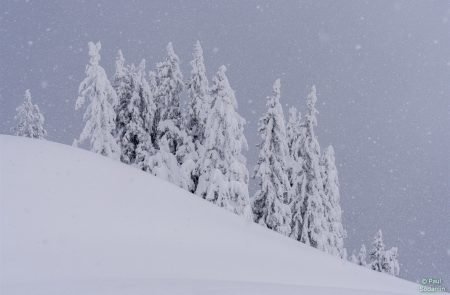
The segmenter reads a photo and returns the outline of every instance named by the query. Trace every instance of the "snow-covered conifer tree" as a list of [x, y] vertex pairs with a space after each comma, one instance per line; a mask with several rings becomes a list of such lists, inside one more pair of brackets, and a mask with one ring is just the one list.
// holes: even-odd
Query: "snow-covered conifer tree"
[[205, 150], [200, 161], [200, 176], [197, 189], [196, 194], [207, 200], [227, 209], [239, 215], [243, 215], [247, 218], [251, 219], [251, 209], [249, 200], [248, 185], [248, 171], [246, 167], [246, 160], [242, 153], [243, 149], [247, 149], [247, 144], [243, 130], [245, 121], [237, 112], [237, 102], [233, 91], [226, 75], [226, 66], [221, 66], [213, 80], [213, 84], [211, 90], [211, 109], [208, 115], [205, 134]]
[[314, 127], [318, 125], [316, 115], [318, 112], [315, 107], [317, 99], [315, 86], [313, 86], [307, 98], [307, 104], [308, 110], [305, 117], [305, 137], [304, 144], [300, 151], [300, 155], [303, 160], [303, 169], [305, 172], [305, 194], [303, 203], [302, 214], [302, 229], [300, 237], [300, 241], [319, 249], [326, 251], [328, 231], [325, 220], [323, 201], [325, 197], [321, 173], [320, 160], [321, 155], [320, 151], [320, 147], [314, 132]]
[[383, 265], [385, 261], [385, 246], [383, 241], [382, 232], [380, 229], [375, 236], [372, 244], [372, 248], [370, 252], [369, 251], [370, 264], [370, 268], [376, 271], [380, 272], [384, 272], [384, 267]]
[[252, 207], [254, 215], [255, 222], [264, 225], [273, 230], [285, 235], [289, 235], [291, 231], [291, 212], [289, 207], [290, 197], [290, 186], [288, 176], [288, 168], [286, 163], [288, 156], [288, 149], [283, 111], [280, 102], [280, 81], [278, 78], [273, 85], [273, 94], [267, 98], [267, 111], [261, 118], [259, 122], [259, 132], [263, 141], [259, 145], [259, 156], [255, 171], [254, 177], [258, 179], [258, 188], [254, 198]]
[[189, 92], [189, 98], [187, 128], [188, 132], [192, 137], [194, 141], [197, 141], [201, 144], [203, 144], [205, 137], [206, 122], [210, 105], [210, 100], [208, 90], [208, 81], [206, 75], [206, 71], [203, 56], [203, 51], [199, 41], [197, 41], [194, 47], [193, 58], [191, 62], [192, 69], [191, 72], [191, 76], [187, 84], [188, 94]]
[[396, 247], [392, 247], [392, 248], [386, 251], [385, 254], [384, 271], [392, 275], [397, 276], [399, 275], [400, 269], [398, 258], [398, 248]]
[[340, 199], [338, 173], [335, 163], [335, 155], [333, 147], [329, 146], [324, 152], [321, 162], [322, 170], [322, 177], [324, 188], [325, 197], [323, 201], [324, 207], [325, 221], [327, 225], [328, 233], [326, 251], [331, 254], [342, 258], [344, 255], [344, 239], [346, 234], [342, 224], [342, 211], [340, 205]]
[[118, 159], [120, 155], [119, 147], [113, 135], [115, 128], [115, 113], [114, 108], [117, 103], [117, 96], [114, 89], [111, 85], [103, 68], [99, 65], [100, 57], [99, 53], [101, 46], [100, 41], [96, 44], [89, 42], [89, 50], [90, 62], [86, 67], [86, 77], [81, 83], [79, 87], [79, 95], [75, 105], [76, 110], [80, 109], [88, 99], [88, 104], [83, 118], [86, 123], [84, 128], [78, 140], [73, 141], [75, 146], [88, 140], [90, 150], [97, 153], [116, 159]]
[[131, 113], [135, 108], [128, 109], [131, 105], [132, 97], [136, 98], [136, 94], [134, 90], [136, 82], [133, 78], [134, 67], [132, 68], [125, 65], [125, 60], [121, 50], [119, 50], [116, 59], [116, 68], [112, 86], [114, 88], [117, 95], [118, 102], [115, 107], [116, 119], [116, 128], [114, 133], [117, 138], [118, 143], [120, 147], [121, 153], [120, 157], [121, 161], [127, 164], [132, 164], [135, 157], [135, 146], [130, 141], [132, 140], [129, 135], [130, 122], [133, 117]]
[[[145, 60], [142, 60], [138, 67], [124, 68], [122, 62], [122, 70], [120, 70], [120, 64], [116, 69], [116, 77], [114, 85], [121, 85], [116, 89], [119, 96], [119, 103], [116, 108], [117, 116], [116, 122], [118, 140], [121, 147], [121, 158], [122, 162], [136, 166], [145, 171], [149, 171], [148, 162], [148, 157], [154, 154], [151, 138], [151, 132], [153, 125], [153, 121], [156, 110], [151, 91], [145, 75]], [[121, 78], [117, 73], [123, 72]]]
[[289, 154], [289, 160], [287, 162], [289, 182], [291, 187], [291, 211], [292, 215], [291, 230], [290, 236], [296, 240], [300, 240], [303, 224], [302, 220], [303, 216], [302, 208], [304, 203], [306, 188], [306, 174], [303, 168], [303, 160], [301, 152], [305, 141], [305, 129], [301, 120], [301, 115], [294, 106], [289, 109], [289, 116], [286, 128], [287, 142]]
[[[186, 124], [186, 129], [194, 144], [197, 154], [203, 154], [204, 152], [205, 133], [208, 114], [210, 107], [210, 100], [208, 82], [203, 56], [203, 51], [199, 41], [198, 40], [194, 46], [193, 57], [191, 64], [192, 68], [191, 72], [191, 76], [187, 84], [187, 88], [189, 96], [188, 113]], [[195, 168], [192, 174], [192, 178], [194, 190], [195, 191], [198, 184], [199, 172], [199, 164], [198, 160], [195, 164]]]
[[[174, 126], [180, 129], [182, 124], [182, 121], [180, 105], [180, 95], [184, 88], [183, 77], [179, 65], [179, 57], [175, 54], [172, 43], [168, 43], [166, 50], [167, 50], [167, 57], [165, 61], [157, 64], [156, 75], [156, 84], [155, 99], [157, 107], [157, 111], [156, 120], [158, 124], [162, 121], [170, 120]], [[176, 145], [174, 142], [170, 147], [171, 150], [176, 149]]]
[[17, 124], [14, 129], [15, 135], [33, 138], [42, 139], [47, 135], [47, 133], [44, 127], [45, 118], [40, 111], [38, 106], [32, 103], [30, 90], [25, 90], [24, 101], [21, 105], [16, 108], [17, 113], [15, 117]]
[[385, 250], [385, 244], [384, 244], [381, 230], [379, 230], [374, 238], [371, 251], [369, 252], [370, 264], [370, 268], [375, 271], [387, 273], [398, 277], [400, 269], [398, 259], [398, 248], [394, 247], [388, 250]]
[[367, 262], [366, 261], [367, 257], [367, 253], [366, 248], [364, 244], [362, 244], [358, 254], [356, 258], [356, 264], [363, 266], [367, 266]]
[[157, 64], [156, 74], [154, 78], [150, 76], [150, 89], [154, 88], [154, 96], [156, 104], [156, 110], [155, 117], [153, 121], [153, 131], [154, 145], [159, 149], [156, 153], [148, 162], [149, 170], [155, 175], [163, 178], [191, 191], [193, 190], [193, 186], [191, 176], [195, 167], [196, 151], [191, 139], [184, 129], [180, 105], [180, 95], [183, 89], [183, 78], [179, 66], [179, 58], [174, 52], [172, 44], [170, 42], [167, 46], [167, 57], [165, 61]]

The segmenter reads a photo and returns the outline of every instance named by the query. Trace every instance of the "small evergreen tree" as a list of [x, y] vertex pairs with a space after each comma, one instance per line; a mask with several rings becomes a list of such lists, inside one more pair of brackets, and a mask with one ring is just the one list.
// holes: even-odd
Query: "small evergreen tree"
[[335, 156], [333, 147], [329, 146], [325, 151], [321, 158], [322, 173], [322, 177], [324, 188], [325, 197], [323, 202], [324, 206], [325, 220], [327, 225], [328, 233], [326, 251], [331, 254], [342, 258], [344, 255], [344, 239], [346, 234], [343, 228], [342, 221], [342, 211], [340, 205], [340, 200], [339, 183], [337, 169], [335, 163]]
[[398, 248], [396, 247], [392, 247], [392, 248], [386, 251], [385, 256], [384, 268], [386, 273], [388, 273], [394, 276], [398, 276], [400, 271], [400, 268], [398, 258]]
[[362, 244], [356, 260], [356, 264], [363, 266], [367, 266], [367, 262], [366, 261], [367, 257], [367, 253], [366, 248], [364, 244]]
[[17, 113], [15, 117], [17, 124], [14, 129], [15, 135], [20, 136], [39, 139], [44, 139], [47, 133], [44, 127], [45, 118], [40, 111], [38, 106], [32, 103], [30, 90], [26, 89], [24, 97], [24, 101], [21, 105], [16, 108]]
[[100, 41], [96, 44], [89, 42], [89, 50], [90, 62], [86, 67], [86, 77], [81, 83], [79, 87], [79, 96], [76, 102], [75, 110], [79, 110], [86, 102], [86, 98], [89, 101], [83, 118], [86, 123], [84, 128], [78, 140], [73, 141], [75, 146], [89, 140], [89, 146], [91, 151], [111, 158], [118, 159], [120, 155], [120, 151], [113, 134], [115, 127], [115, 115], [114, 108], [117, 103], [117, 96], [114, 89], [111, 85], [103, 68], [99, 65], [100, 57], [99, 53], [101, 46]]
[[383, 241], [382, 232], [380, 229], [375, 236], [372, 245], [372, 249], [369, 253], [370, 263], [370, 268], [373, 270], [380, 272], [384, 272], [385, 254], [385, 246]]
[[243, 130], [245, 121], [237, 112], [237, 102], [233, 91], [226, 75], [226, 67], [222, 65], [213, 80], [213, 84], [211, 90], [211, 109], [209, 113], [206, 125], [205, 138], [205, 151], [200, 161], [200, 176], [197, 189], [196, 194], [207, 200], [227, 209], [239, 215], [243, 215], [247, 218], [251, 218], [251, 209], [249, 200], [248, 185], [248, 171], [246, 167], [246, 160], [242, 153], [243, 149], [247, 149], [247, 144]]
[[267, 111], [262, 117], [259, 122], [259, 132], [263, 140], [259, 145], [259, 156], [255, 171], [254, 177], [258, 179], [258, 189], [254, 197], [253, 204], [253, 210], [255, 222], [264, 225], [273, 230], [285, 235], [289, 235], [291, 231], [291, 212], [289, 207], [290, 195], [290, 186], [288, 177], [287, 164], [288, 150], [283, 110], [280, 101], [280, 81], [278, 78], [273, 85], [273, 94], [267, 98]]
[[326, 224], [323, 203], [325, 196], [323, 189], [323, 184], [321, 175], [320, 160], [320, 147], [314, 132], [314, 127], [318, 125], [316, 115], [318, 112], [315, 107], [317, 101], [316, 90], [315, 86], [313, 86], [307, 98], [307, 103], [308, 111], [305, 117], [305, 137], [304, 144], [300, 150], [300, 155], [303, 159], [303, 169], [305, 172], [305, 195], [302, 208], [302, 229], [300, 237], [300, 241], [308, 245], [310, 245], [321, 250], [326, 251], [328, 230]]

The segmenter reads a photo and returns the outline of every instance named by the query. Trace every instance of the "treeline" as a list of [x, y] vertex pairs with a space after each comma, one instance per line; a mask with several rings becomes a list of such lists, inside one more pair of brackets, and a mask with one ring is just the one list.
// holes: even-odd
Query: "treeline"
[[[86, 108], [83, 117], [85, 125], [79, 137], [73, 144], [122, 162], [164, 179], [219, 206], [296, 240], [346, 260], [347, 252], [344, 246], [345, 231], [342, 224], [338, 175], [333, 147], [329, 146], [322, 152], [314, 129], [317, 125], [316, 90], [314, 85], [306, 98], [307, 110], [303, 118], [296, 108], [290, 107], [286, 121], [281, 102], [281, 84], [279, 78], [274, 82], [272, 94], [267, 97], [266, 112], [260, 117], [258, 130], [260, 137], [258, 160], [252, 176], [257, 182], [257, 191], [251, 199], [248, 188], [250, 175], [243, 152], [249, 148], [244, 133], [245, 119], [239, 115], [236, 97], [227, 77], [225, 65], [220, 67], [210, 82], [207, 77], [202, 48], [198, 40], [194, 47], [190, 76], [185, 81], [179, 66], [179, 60], [170, 42], [167, 46], [167, 55], [164, 61], [157, 63], [155, 69], [147, 72], [145, 60], [140, 61], [139, 65], [127, 64], [121, 50], [117, 54], [114, 76], [110, 81], [104, 69], [99, 65], [101, 44], [89, 42], [89, 62], [85, 69], [86, 77], [80, 84], [75, 109]], [[366, 250], [364, 244], [358, 255], [352, 253], [350, 260], [360, 265], [367, 266], [377, 271], [399, 275], [397, 247], [385, 251], [380, 230], [376, 236], [369, 257], [370, 261], [366, 263]], [[38, 138], [45, 138], [44, 119], [37, 106], [31, 103], [31, 93], [27, 90], [24, 103], [18, 108], [16, 135]], [[182, 92], [187, 92], [187, 108], [182, 108]]]

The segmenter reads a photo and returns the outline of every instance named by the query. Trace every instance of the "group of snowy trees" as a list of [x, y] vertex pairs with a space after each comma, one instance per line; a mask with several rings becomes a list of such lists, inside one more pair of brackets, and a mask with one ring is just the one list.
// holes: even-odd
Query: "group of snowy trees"
[[362, 245], [358, 254], [357, 255], [353, 253], [349, 260], [361, 266], [367, 267], [375, 271], [386, 273], [396, 276], [399, 276], [400, 268], [398, 258], [398, 248], [396, 247], [386, 250], [385, 247], [381, 230], [379, 230], [375, 236], [372, 243], [372, 248], [368, 254], [369, 261], [367, 261], [367, 252], [366, 248], [364, 244]]
[[[313, 128], [317, 125], [315, 104], [317, 100], [315, 86], [307, 98], [308, 111], [303, 121], [295, 108], [291, 108], [287, 126], [280, 101], [280, 80], [275, 81], [272, 95], [268, 97], [266, 114], [260, 119], [259, 131], [263, 140], [259, 145], [259, 157], [254, 175], [259, 181], [259, 186], [251, 204], [248, 191], [249, 176], [243, 151], [248, 148], [244, 133], [245, 120], [237, 113], [237, 101], [226, 75], [226, 67], [221, 65], [209, 86], [201, 46], [198, 41], [194, 47], [191, 75], [185, 82], [179, 66], [179, 60], [170, 42], [167, 47], [167, 56], [165, 60], [156, 64], [156, 68], [147, 74], [144, 60], [137, 66], [126, 64], [122, 52], [118, 51], [115, 74], [111, 84], [100, 64], [100, 43], [95, 44], [91, 42], [89, 46], [90, 61], [86, 68], [86, 77], [80, 84], [76, 110], [87, 103], [84, 116], [85, 126], [75, 145], [87, 142], [91, 151], [122, 161], [165, 179], [219, 206], [264, 225], [273, 230], [319, 249], [340, 257], [346, 256], [343, 241], [345, 234], [341, 219], [342, 212], [339, 203], [339, 186], [333, 150], [331, 146], [322, 154]], [[187, 111], [182, 108], [181, 93], [187, 89], [188, 98]]]
[[[317, 125], [316, 90], [314, 85], [306, 100], [307, 110], [304, 119], [294, 106], [289, 109], [287, 124], [281, 103], [281, 84], [279, 79], [274, 82], [272, 95], [267, 97], [266, 111], [260, 119], [258, 129], [261, 139], [258, 159], [253, 176], [257, 181], [257, 190], [250, 202], [249, 193], [249, 174], [243, 152], [248, 149], [244, 131], [245, 120], [237, 113], [237, 100], [226, 75], [226, 66], [220, 66], [209, 86], [201, 46], [198, 40], [194, 47], [190, 77], [185, 81], [181, 72], [178, 57], [169, 42], [165, 60], [156, 64], [156, 68], [147, 72], [145, 60], [141, 61], [138, 66], [127, 64], [121, 50], [117, 54], [114, 76], [111, 83], [100, 63], [100, 43], [89, 43], [89, 64], [85, 67], [86, 78], [81, 82], [75, 108], [79, 109], [85, 106], [84, 120], [85, 125], [78, 139], [74, 140], [74, 146], [84, 146], [94, 152], [123, 162], [171, 182], [217, 205], [275, 231], [340, 258], [347, 258], [344, 240], [346, 233], [342, 224], [342, 211], [340, 205], [339, 183], [333, 147], [329, 146], [322, 153], [314, 129]], [[351, 262], [395, 275], [399, 272], [397, 247], [385, 251], [380, 230], [369, 255], [370, 262], [366, 262], [366, 250], [364, 244], [357, 256], [353, 254], [350, 258]], [[32, 104], [30, 90], [26, 90], [24, 103], [17, 108], [15, 135], [37, 138], [45, 137], [44, 118], [37, 106]], [[187, 107], [183, 108], [181, 98], [185, 90], [188, 98]]]
[[[80, 84], [76, 110], [87, 104], [84, 116], [85, 126], [79, 138], [74, 144], [86, 144], [91, 151], [116, 159], [169, 181], [179, 186], [237, 214], [251, 218], [251, 211], [248, 188], [249, 177], [243, 152], [247, 147], [244, 131], [245, 120], [237, 113], [237, 101], [226, 75], [226, 66], [221, 66], [213, 78], [210, 87], [206, 75], [201, 45], [198, 41], [194, 47], [191, 76], [185, 82], [179, 66], [179, 59], [170, 42], [167, 46], [167, 55], [164, 61], [157, 63], [155, 69], [147, 73], [144, 59], [138, 66], [126, 64], [122, 52], [118, 51], [115, 74], [111, 83], [108, 79], [103, 68], [99, 65], [101, 44], [89, 42], [90, 61], [86, 68], [86, 77]], [[181, 95], [187, 89], [189, 100], [186, 111], [182, 108]]]
[[262, 140], [259, 146], [259, 156], [255, 171], [255, 176], [258, 180], [258, 189], [253, 200], [253, 210], [256, 222], [264, 225], [273, 230], [336, 256], [346, 258], [346, 253], [343, 240], [346, 234], [342, 224], [342, 212], [340, 207], [339, 184], [333, 149], [330, 145], [322, 155], [314, 129], [317, 124], [316, 111], [315, 105], [317, 100], [315, 85], [307, 98], [307, 112], [303, 121], [300, 113], [293, 106], [289, 111], [288, 123], [286, 125], [281, 102], [280, 80], [276, 80], [273, 86], [273, 94], [267, 99], [267, 111], [261, 118], [259, 124], [259, 130]]

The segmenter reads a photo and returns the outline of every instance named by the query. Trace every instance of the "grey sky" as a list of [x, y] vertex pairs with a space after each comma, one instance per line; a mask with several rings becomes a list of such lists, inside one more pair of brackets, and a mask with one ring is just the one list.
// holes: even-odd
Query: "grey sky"
[[334, 144], [339, 172], [345, 225], [349, 236], [345, 243], [349, 252], [370, 241], [378, 228], [383, 229], [387, 246], [398, 246], [402, 265], [401, 276], [413, 280], [431, 276], [449, 280], [450, 266], [450, 7], [449, 1], [337, 1], [333, 0], [289, 1], [138, 1], [0, 1], [0, 133], [9, 133], [13, 123], [14, 109], [22, 100], [25, 89], [30, 88], [34, 99], [46, 116], [49, 139], [68, 144], [81, 132], [81, 112], [73, 111], [78, 86], [84, 75], [84, 67], [88, 61], [87, 41], [102, 41], [102, 64], [111, 77], [113, 70], [115, 53], [121, 47], [128, 62], [136, 63], [146, 57], [148, 69], [164, 57], [166, 45], [170, 40], [181, 59], [184, 75], [188, 76], [192, 45], [198, 39], [202, 42], [209, 77], [223, 64], [228, 65], [228, 75], [240, 105], [238, 110], [248, 121], [246, 133], [250, 146], [248, 160], [252, 168], [255, 160], [257, 137], [257, 121], [265, 107], [265, 98], [270, 92], [273, 81], [279, 77], [282, 82], [282, 100], [284, 105], [295, 105], [303, 111], [307, 92], [313, 83], [317, 85], [320, 111], [317, 132], [323, 150], [329, 144]]

